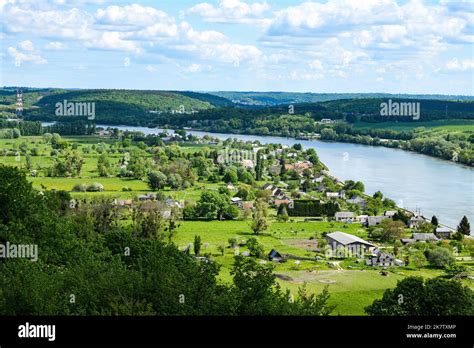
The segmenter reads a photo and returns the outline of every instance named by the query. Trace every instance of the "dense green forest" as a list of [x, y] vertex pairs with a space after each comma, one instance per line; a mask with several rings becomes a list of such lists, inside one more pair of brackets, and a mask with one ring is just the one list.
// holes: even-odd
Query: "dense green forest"
[[377, 93], [308, 93], [286, 92], [245, 92], [223, 91], [209, 93], [232, 100], [234, 103], [249, 106], [271, 106], [284, 104], [320, 102], [343, 99], [355, 99], [378, 98], [389, 98], [396, 99], [400, 98], [413, 99], [450, 100], [474, 100], [474, 98], [470, 96], [448, 95], [419, 95], [399, 94]]

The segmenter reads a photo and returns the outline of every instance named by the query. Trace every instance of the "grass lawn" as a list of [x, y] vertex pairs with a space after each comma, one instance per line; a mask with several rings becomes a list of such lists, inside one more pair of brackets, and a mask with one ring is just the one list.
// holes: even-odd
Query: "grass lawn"
[[[378, 269], [355, 270], [346, 268], [342, 271], [333, 270], [328, 266], [326, 261], [301, 261], [298, 265], [293, 259], [285, 263], [274, 263], [274, 274], [288, 276], [291, 280], [278, 279], [279, 285], [296, 295], [299, 287], [306, 282], [308, 291], [318, 293], [327, 285], [331, 295], [329, 303], [337, 305], [333, 315], [364, 315], [364, 308], [372, 303], [374, 299], [380, 298], [385, 290], [396, 286], [397, 281], [409, 276], [421, 276], [428, 278], [444, 274], [441, 270], [426, 269], [414, 270], [403, 268], [395, 268], [386, 276], [381, 276]], [[209, 253], [221, 266], [220, 280], [224, 282], [231, 281], [230, 271], [235, 251], [227, 247], [222, 257], [217, 248], [220, 245], [228, 246], [228, 238], [235, 238], [240, 242], [254, 236], [247, 221], [182, 221], [173, 241], [182, 249], [193, 241], [195, 235], [200, 235], [203, 244], [201, 254]], [[275, 249], [281, 253], [286, 253], [301, 256], [314, 257], [313, 253], [292, 245], [291, 241], [300, 240], [307, 240], [313, 236], [321, 236], [321, 233], [339, 230], [367, 238], [366, 231], [358, 224], [350, 224], [322, 222], [311, 222], [296, 221], [284, 223], [273, 222], [265, 233], [255, 236], [265, 249], [267, 255], [271, 249]], [[248, 250], [244, 247], [239, 247], [239, 253]], [[270, 263], [263, 260], [259, 262]], [[340, 263], [345, 265], [344, 261]]]

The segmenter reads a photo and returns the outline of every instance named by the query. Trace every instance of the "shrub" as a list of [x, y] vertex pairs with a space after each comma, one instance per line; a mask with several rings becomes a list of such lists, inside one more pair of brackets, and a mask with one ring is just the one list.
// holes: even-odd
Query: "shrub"
[[87, 185], [83, 184], [78, 184], [74, 185], [74, 186], [72, 191], [77, 192], [86, 192], [87, 190]]
[[425, 251], [425, 255], [430, 264], [436, 267], [442, 268], [448, 266], [452, 265], [455, 261], [454, 257], [448, 249], [441, 247], [436, 247], [436, 248], [429, 250]]
[[104, 189], [103, 185], [99, 183], [94, 183], [87, 186], [87, 191], [90, 192], [102, 192]]

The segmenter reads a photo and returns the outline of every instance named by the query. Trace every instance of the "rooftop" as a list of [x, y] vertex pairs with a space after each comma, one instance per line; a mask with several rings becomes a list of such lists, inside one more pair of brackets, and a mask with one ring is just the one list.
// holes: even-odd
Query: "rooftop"
[[373, 246], [373, 244], [362, 239], [356, 236], [342, 232], [338, 231], [327, 234], [328, 238], [329, 237], [344, 245], [353, 244], [351, 243], [356, 243], [356, 242], [368, 245]]

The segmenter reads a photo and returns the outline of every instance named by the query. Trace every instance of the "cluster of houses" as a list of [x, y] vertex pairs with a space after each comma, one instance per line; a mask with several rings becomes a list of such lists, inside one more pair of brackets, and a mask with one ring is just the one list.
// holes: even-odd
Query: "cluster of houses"
[[273, 199], [273, 202], [277, 207], [283, 204], [287, 205], [289, 208], [293, 208], [294, 202], [291, 198], [286, 195], [282, 189], [274, 185], [269, 183], [265, 183], [261, 188], [263, 190], [269, 190]]
[[[161, 212], [162, 218], [169, 218], [171, 215], [171, 209], [175, 207], [180, 209], [184, 208], [181, 202], [168, 198], [163, 202], [155, 202]], [[132, 199], [115, 199], [111, 202], [117, 206], [123, 208], [131, 209], [135, 205], [135, 201]], [[138, 201], [143, 202], [151, 202], [156, 201], [157, 197], [156, 193], [150, 193], [138, 196]]]
[[251, 201], [244, 201], [239, 197], [233, 197], [229, 200], [231, 204], [236, 206], [241, 209], [247, 210], [248, 209], [253, 209], [254, 205], [255, 204]]
[[413, 233], [411, 238], [405, 238], [400, 240], [404, 245], [416, 242], [436, 242], [445, 239], [450, 239], [455, 232], [454, 230], [447, 227], [440, 226], [435, 229], [433, 233]]
[[378, 216], [360, 215], [356, 216], [353, 212], [347, 211], [335, 212], [335, 221], [339, 222], [350, 223], [354, 222], [361, 223], [367, 227], [371, 226], [375, 226], [379, 224], [386, 219], [392, 219], [396, 212], [397, 211], [385, 211], [384, 215]]

